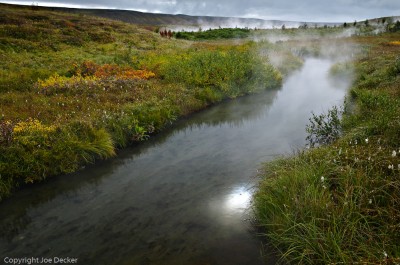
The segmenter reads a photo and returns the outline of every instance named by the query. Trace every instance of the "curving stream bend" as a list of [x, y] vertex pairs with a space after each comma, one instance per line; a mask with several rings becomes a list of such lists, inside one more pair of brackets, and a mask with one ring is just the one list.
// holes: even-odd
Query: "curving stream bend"
[[[137, 146], [122, 151], [117, 158], [91, 166], [75, 174], [54, 178], [44, 183], [19, 191], [11, 198], [0, 205], [0, 258], [45, 257], [49, 258], [62, 257], [78, 258], [78, 264], [158, 264], [216, 264], [220, 265], [245, 264], [264, 264], [260, 254], [260, 243], [251, 230], [249, 205], [253, 187], [256, 182], [256, 170], [262, 162], [269, 160], [278, 155], [291, 153], [294, 149], [303, 147], [305, 143], [305, 128], [312, 111], [319, 113], [342, 103], [348, 84], [344, 82], [337, 83], [330, 79], [328, 72], [332, 61], [308, 57], [302, 69], [288, 78], [281, 89], [244, 97], [217, 105], [179, 121], [170, 129]], [[271, 256], [268, 263], [275, 264]]]

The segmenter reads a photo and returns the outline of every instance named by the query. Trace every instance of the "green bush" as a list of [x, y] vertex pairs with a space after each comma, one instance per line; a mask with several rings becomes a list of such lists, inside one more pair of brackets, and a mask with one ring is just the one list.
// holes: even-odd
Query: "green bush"
[[222, 39], [245, 38], [249, 36], [251, 32], [249, 29], [233, 28], [221, 28], [219, 29], [210, 29], [205, 31], [191, 32], [178, 32], [174, 35], [177, 39], [196, 40], [201, 40]]
[[220, 91], [225, 95], [233, 97], [247, 93], [258, 89], [275, 87], [281, 84], [282, 78], [279, 72], [274, 69], [271, 65], [260, 60], [248, 46], [241, 49], [220, 50], [212, 51], [207, 50], [197, 51], [192, 51], [183, 55], [176, 59], [171, 58], [168, 62], [161, 66], [160, 73], [163, 78], [168, 82], [180, 82], [192, 88], [198, 87], [207, 89], [211, 87]]
[[340, 136], [342, 131], [341, 126], [340, 118], [341, 112], [337, 106], [334, 106], [330, 109], [329, 109], [327, 114], [323, 113], [319, 115], [312, 113], [312, 117], [309, 120], [310, 123], [306, 126], [306, 130], [308, 134], [306, 138], [309, 144], [309, 146], [313, 147], [317, 145], [323, 145], [330, 144], [337, 140]]

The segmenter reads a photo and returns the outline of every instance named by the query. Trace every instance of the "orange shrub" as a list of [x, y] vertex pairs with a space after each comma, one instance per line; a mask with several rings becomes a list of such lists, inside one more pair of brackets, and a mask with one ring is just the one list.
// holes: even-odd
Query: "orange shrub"
[[99, 66], [95, 63], [91, 61], [84, 61], [81, 65], [75, 64], [74, 64], [72, 69], [70, 72], [72, 75], [77, 76], [93, 76]]
[[94, 76], [98, 77], [99, 78], [105, 78], [113, 76], [117, 76], [120, 74], [121, 70], [121, 69], [118, 65], [112, 64], [105, 64], [101, 66], [98, 66], [95, 72], [94, 71]]
[[122, 67], [118, 65], [114, 64], [109, 64], [99, 65], [91, 61], [85, 61], [79, 66], [76, 64], [71, 72], [74, 75], [80, 75], [85, 77], [89, 76], [93, 76], [97, 78], [104, 78], [113, 77], [127, 79], [142, 79], [146, 80], [150, 78], [155, 77], [155, 73], [147, 70], [136, 70], [132, 68], [128, 67]]

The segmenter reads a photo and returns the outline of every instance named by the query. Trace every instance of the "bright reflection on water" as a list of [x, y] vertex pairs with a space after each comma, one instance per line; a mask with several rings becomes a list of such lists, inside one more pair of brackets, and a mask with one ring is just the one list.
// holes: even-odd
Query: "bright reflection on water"
[[[305, 126], [312, 110], [317, 113], [327, 109], [334, 104], [341, 104], [347, 87], [346, 82], [333, 82], [327, 77], [331, 62], [318, 59], [307, 59], [303, 68], [288, 79], [280, 90], [269, 91], [220, 104], [176, 123], [173, 129], [169, 129], [145, 143], [121, 152], [117, 158], [96, 164], [76, 174], [54, 178], [45, 183], [18, 192], [14, 197], [0, 205], [0, 257], [78, 257], [80, 264], [172, 264], [176, 265], [183, 264], [263, 264], [260, 257], [260, 243], [251, 231], [249, 206], [257, 169], [262, 162], [281, 154], [290, 153], [293, 149], [305, 146]], [[272, 258], [269, 264], [275, 264]]]
[[231, 212], [232, 211], [239, 211], [247, 209], [249, 205], [251, 197], [251, 195], [250, 191], [245, 189], [244, 187], [240, 187], [240, 188], [235, 189], [232, 193], [228, 195], [224, 204], [224, 210]]

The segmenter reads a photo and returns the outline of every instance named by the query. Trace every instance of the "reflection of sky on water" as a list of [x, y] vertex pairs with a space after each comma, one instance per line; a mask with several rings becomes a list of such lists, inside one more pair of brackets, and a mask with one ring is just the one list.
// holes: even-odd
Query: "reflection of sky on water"
[[252, 190], [248, 188], [246, 184], [242, 184], [232, 188], [232, 189], [218, 195], [214, 197], [209, 199], [208, 204], [209, 202], [209, 215], [218, 222], [230, 229], [239, 230], [243, 230], [243, 222], [249, 218], [249, 208], [252, 194]]
[[245, 187], [240, 187], [235, 189], [227, 196], [224, 205], [224, 209], [225, 207], [226, 211], [233, 212], [241, 212], [247, 209], [249, 206], [250, 201], [251, 197], [250, 191], [248, 189], [247, 191]]

